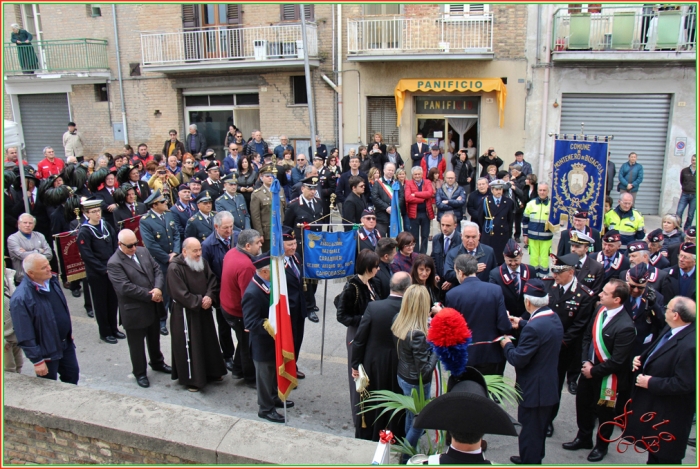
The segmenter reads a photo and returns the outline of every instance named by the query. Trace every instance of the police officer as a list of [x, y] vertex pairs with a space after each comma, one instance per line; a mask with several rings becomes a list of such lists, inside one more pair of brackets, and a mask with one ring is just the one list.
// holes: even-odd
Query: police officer
[[620, 195], [618, 206], [606, 213], [604, 217], [604, 224], [607, 229], [614, 229], [618, 230], [621, 236], [621, 250], [624, 255], [627, 250], [627, 245], [635, 240], [643, 240], [645, 234], [644, 219], [640, 212], [632, 208], [634, 203], [634, 198], [631, 193], [625, 192]]
[[581, 284], [586, 285], [598, 295], [604, 286], [605, 271], [602, 265], [588, 256], [589, 250], [595, 242], [593, 238], [583, 233], [573, 230], [570, 234], [570, 251], [578, 256], [578, 263], [576, 267], [576, 274], [577, 278]]
[[489, 277], [489, 282], [500, 286], [503, 292], [506, 308], [510, 316], [526, 319], [530, 316], [526, 311], [523, 299], [523, 288], [527, 282], [536, 277], [536, 270], [532, 267], [526, 264], [522, 263], [522, 259], [524, 251], [513, 239], [509, 239], [503, 252], [505, 262], [501, 266], [491, 270]]
[[[577, 280], [575, 268], [579, 261], [579, 256], [573, 253], [560, 257], [552, 255], [553, 263], [551, 267], [552, 276], [543, 279], [550, 301], [550, 307], [559, 317], [564, 328], [564, 335], [561, 349], [559, 354], [558, 367], [559, 390], [560, 396], [567, 371], [570, 367], [573, 360], [580, 364], [580, 355], [577, 351], [576, 342], [582, 339], [595, 304], [595, 293]], [[559, 404], [555, 404], [547, 431], [547, 437], [553, 435], [553, 427], [552, 423], [558, 412]]]
[[584, 234], [593, 239], [593, 242], [589, 248], [589, 252], [600, 251], [602, 247], [600, 232], [588, 225], [589, 215], [587, 211], [576, 210], [572, 217], [572, 226], [567, 230], [562, 232], [557, 249], [557, 256], [562, 256], [571, 252], [570, 247], [570, 236], [573, 231], [577, 231]]
[[197, 211], [197, 206], [192, 201], [191, 189], [188, 183], [183, 183], [178, 188], [178, 200], [171, 208], [170, 213], [174, 216], [180, 235], [180, 239], [184, 239], [185, 229], [187, 222]]
[[491, 194], [487, 195], [478, 210], [479, 225], [481, 229], [481, 242], [493, 248], [498, 266], [504, 262], [503, 253], [505, 246], [512, 235], [514, 216], [514, 201], [504, 196], [503, 191], [505, 181], [499, 179], [492, 181], [489, 185], [491, 190]]
[[212, 161], [206, 165], [207, 179], [202, 182], [202, 192], [209, 191], [212, 201], [217, 199], [224, 191], [222, 183], [220, 179], [220, 171], [218, 162]]
[[123, 339], [127, 336], [117, 328], [117, 316], [118, 304], [117, 297], [107, 273], [107, 263], [118, 247], [117, 235], [111, 225], [102, 219], [102, 199], [92, 197], [81, 202], [83, 212], [87, 218], [87, 222], [80, 226], [77, 239], [79, 251], [85, 266], [87, 277], [92, 295], [94, 311], [99, 330], [100, 339], [110, 344], [116, 344], [118, 339]]
[[627, 271], [625, 279], [630, 289], [630, 298], [624, 305], [625, 310], [630, 316], [635, 324], [636, 334], [635, 344], [632, 357], [641, 355], [646, 349], [657, 337], [659, 332], [665, 325], [664, 297], [657, 291], [648, 285], [649, 279], [649, 267], [645, 264], [638, 264]]
[[203, 191], [197, 196], [196, 203], [199, 211], [188, 220], [185, 230], [185, 238], [194, 237], [201, 241], [203, 241], [210, 235], [214, 228], [213, 223], [213, 218], [216, 213], [212, 211], [213, 203], [209, 191]]
[[[158, 263], [161, 270], [167, 273], [169, 261], [181, 252], [181, 237], [174, 216], [168, 209], [166, 202], [160, 191], [156, 190], [144, 202], [146, 206], [150, 208], [149, 212], [143, 215], [139, 221], [140, 231], [144, 245]], [[163, 298], [165, 309], [165, 316], [161, 318], [160, 323], [161, 327], [160, 331], [161, 335], [169, 335], [166, 325], [167, 315], [170, 305], [170, 297], [166, 283], [163, 293]]]
[[[668, 272], [657, 268], [649, 264], [649, 252], [647, 243], [644, 241], [634, 241], [627, 245], [627, 255], [631, 266], [642, 264], [646, 264], [648, 269], [649, 277], [647, 284], [655, 290], [661, 293], [666, 301], [669, 301], [676, 296], [671, 290], [670, 282]], [[619, 279], [626, 281], [627, 271], [621, 271]]]
[[233, 172], [223, 178], [224, 192], [215, 202], [215, 208], [217, 212], [227, 211], [233, 215], [234, 219], [234, 226], [237, 231], [251, 228], [250, 215], [243, 195], [237, 192], [237, 177]]
[[376, 228], [376, 220], [377, 220], [375, 211], [371, 209], [366, 209], [362, 212], [361, 219], [361, 226], [358, 231], [358, 253], [364, 249], [368, 249], [372, 251], [375, 251], [378, 242], [382, 237], [378, 230]]
[[[250, 208], [251, 222], [252, 227], [263, 237], [263, 241], [262, 251], [267, 252], [270, 248], [271, 224], [272, 196], [270, 189], [274, 178], [272, 165], [265, 165], [260, 170], [260, 177], [263, 185], [251, 194]], [[280, 213], [285, 212], [286, 203], [283, 191], [280, 191]], [[285, 179], [284, 173], [278, 173], [282, 179]]]
[[[323, 216], [322, 202], [316, 195], [319, 179], [317, 176], [312, 176], [302, 180], [302, 192], [301, 196], [291, 201], [285, 212], [284, 225], [294, 228], [296, 238], [301, 241], [302, 231], [298, 224], [314, 222]], [[315, 294], [317, 287], [317, 283], [306, 280], [307, 285], [306, 296], [306, 304], [308, 313], [307, 317], [313, 322], [319, 322], [316, 312], [320, 309], [316, 306]], [[302, 242], [298, 243], [297, 254], [303, 261]], [[321, 226], [312, 226], [310, 231], [321, 232]]]
[[614, 229], [606, 232], [602, 237], [602, 243], [603, 247], [602, 251], [590, 254], [589, 257], [593, 259], [603, 266], [604, 274], [603, 284], [607, 283], [612, 278], [620, 278], [620, 273], [629, 269], [629, 261], [626, 256], [622, 254], [619, 250], [621, 243], [620, 233]]
[[663, 231], [660, 229], [655, 229], [647, 235], [647, 240], [650, 252], [649, 263], [659, 269], [665, 269], [671, 266], [670, 262], [663, 252], [662, 254], [664, 238]]

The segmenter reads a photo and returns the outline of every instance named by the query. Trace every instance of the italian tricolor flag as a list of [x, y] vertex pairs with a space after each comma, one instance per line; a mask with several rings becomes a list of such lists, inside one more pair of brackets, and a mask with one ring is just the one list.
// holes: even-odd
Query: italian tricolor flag
[[[605, 318], [603, 313], [607, 313], [606, 307], [601, 307], [597, 314], [593, 325], [592, 336], [594, 351], [596, 355], [598, 362], [602, 363], [610, 358], [610, 354], [605, 345], [603, 338], [603, 326]], [[615, 407], [617, 392], [617, 377], [614, 373], [604, 377], [602, 381], [598, 405], [604, 405], [608, 407]]]

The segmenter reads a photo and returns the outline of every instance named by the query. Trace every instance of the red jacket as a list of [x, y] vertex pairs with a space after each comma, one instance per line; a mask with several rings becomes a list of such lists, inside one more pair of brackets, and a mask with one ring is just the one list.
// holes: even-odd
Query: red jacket
[[58, 175], [63, 171], [65, 164], [62, 160], [57, 157], [55, 157], [52, 163], [46, 158], [39, 162], [37, 166], [38, 167], [36, 175], [39, 179], [43, 179], [47, 178], [52, 175]]
[[240, 251], [236, 248], [232, 248], [224, 256], [221, 280], [220, 299], [221, 306], [225, 312], [234, 317], [242, 317], [242, 298], [244, 293], [256, 271], [251, 259], [248, 255]]
[[434, 219], [433, 205], [434, 201], [434, 192], [431, 182], [424, 178], [423, 181], [422, 191], [419, 191], [415, 181], [407, 179], [405, 185], [405, 197], [407, 212], [409, 219], [416, 219], [417, 215], [417, 205], [422, 202], [426, 202], [426, 211], [430, 220]]
[[[438, 162], [437, 166], [438, 172], [438, 179], [443, 180], [446, 169], [446, 160], [441, 153], [438, 156]], [[424, 156], [421, 160], [421, 168], [423, 169], [424, 177], [428, 177], [428, 160], [431, 156], [430, 152], [428, 155]]]

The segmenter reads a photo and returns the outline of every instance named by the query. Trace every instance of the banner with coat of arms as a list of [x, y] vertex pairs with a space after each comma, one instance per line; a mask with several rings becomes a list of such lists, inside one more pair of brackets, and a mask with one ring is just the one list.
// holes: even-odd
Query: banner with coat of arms
[[552, 202], [549, 221], [554, 225], [564, 225], [572, 216], [575, 211], [580, 210], [589, 212], [589, 223], [591, 227], [601, 231], [603, 223], [607, 168], [608, 137], [582, 136], [576, 136], [584, 139], [555, 139], [552, 185]]

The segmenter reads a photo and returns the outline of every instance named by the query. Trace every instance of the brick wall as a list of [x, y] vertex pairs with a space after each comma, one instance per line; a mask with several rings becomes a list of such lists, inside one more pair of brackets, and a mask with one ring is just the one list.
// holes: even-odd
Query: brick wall
[[4, 447], [3, 460], [5, 464], [40, 464], [44, 465], [63, 464], [150, 464], [154, 465], [175, 464], [195, 464], [196, 462], [165, 454], [136, 448], [130, 446], [107, 442], [99, 439], [76, 435], [72, 432], [8, 420], [4, 420]]
[[526, 59], [527, 13], [528, 4], [490, 4], [494, 15], [493, 42], [495, 59]]

